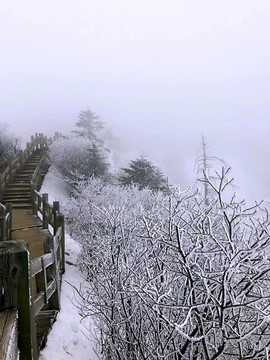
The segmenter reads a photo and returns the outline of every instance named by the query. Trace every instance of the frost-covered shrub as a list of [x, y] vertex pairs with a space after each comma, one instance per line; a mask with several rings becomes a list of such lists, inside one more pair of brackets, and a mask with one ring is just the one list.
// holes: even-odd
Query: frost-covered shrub
[[268, 212], [258, 207], [247, 209], [233, 198], [228, 202], [223, 201], [222, 195], [228, 183], [227, 174], [223, 169], [218, 186], [209, 183], [216, 195], [207, 206], [198, 194], [182, 191], [177, 187], [172, 188], [169, 196], [147, 190], [139, 191], [135, 188], [124, 189], [113, 186], [105, 186], [97, 179], [80, 186], [67, 211], [67, 217], [74, 235], [82, 242], [83, 250], [81, 258], [82, 269], [89, 282], [88, 288], [78, 291], [85, 315], [95, 315], [101, 334], [100, 341], [105, 359], [265, 359], [270, 340], [270, 292], [269, 263], [270, 245]]
[[72, 138], [62, 138], [54, 142], [50, 147], [50, 158], [55, 167], [58, 169], [68, 184], [74, 187], [79, 181], [86, 180], [92, 177], [101, 177], [106, 178], [108, 175], [108, 165], [104, 154], [102, 148], [92, 142], [89, 139], [81, 137], [74, 137]]
[[12, 135], [7, 131], [7, 126], [3, 124], [0, 124], [0, 161], [5, 160], [10, 160], [17, 156], [20, 148], [19, 143], [19, 139]]

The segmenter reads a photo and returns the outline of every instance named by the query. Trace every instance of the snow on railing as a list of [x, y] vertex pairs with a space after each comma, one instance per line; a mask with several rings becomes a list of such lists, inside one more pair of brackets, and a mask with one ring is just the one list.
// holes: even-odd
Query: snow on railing
[[51, 143], [55, 140], [63, 136], [60, 133], [56, 132], [54, 138], [48, 138], [42, 134], [36, 134], [31, 137], [31, 141], [26, 143], [26, 148], [24, 151], [20, 151], [18, 156], [12, 161], [9, 161], [6, 168], [0, 176], [0, 202], [2, 199], [3, 190], [6, 188], [7, 184], [11, 182], [15, 174], [31, 156], [33, 152], [39, 149], [42, 150], [46, 150]]
[[12, 237], [12, 204], [10, 203], [6, 203], [8, 204], [4, 205], [0, 203], [0, 241], [6, 241], [11, 239]]
[[6, 311], [0, 312], [0, 359], [18, 360], [19, 356], [18, 349], [18, 310], [8, 310]]
[[[11, 336], [6, 329], [0, 338], [7, 341], [0, 341], [0, 360], [18, 360], [18, 347], [20, 351], [20, 360], [38, 360], [37, 338], [35, 317], [44, 306], [48, 309], [60, 310], [60, 282], [61, 276], [65, 270], [65, 232], [64, 219], [59, 210], [59, 201], [49, 205], [47, 194], [39, 194], [37, 190], [41, 184], [41, 179], [46, 167], [46, 160], [44, 156], [39, 163], [30, 179], [33, 211], [33, 215], [40, 216], [44, 229], [48, 229], [49, 233], [44, 240], [44, 255], [31, 261], [28, 243], [22, 240], [6, 241], [11, 239], [12, 229], [12, 204], [0, 205], [0, 285], [1, 289], [0, 298], [0, 322], [7, 310], [17, 309], [18, 313], [18, 332], [13, 332]], [[47, 149], [48, 145], [58, 138], [59, 133], [52, 139], [48, 139], [41, 134], [32, 137], [25, 150], [11, 163], [0, 177], [1, 197], [5, 187], [12, 179], [15, 174], [37, 149]], [[32, 286], [33, 281], [36, 285], [36, 294], [34, 298]], [[7, 350], [13, 349], [13, 358]], [[15, 322], [17, 327], [17, 317]]]

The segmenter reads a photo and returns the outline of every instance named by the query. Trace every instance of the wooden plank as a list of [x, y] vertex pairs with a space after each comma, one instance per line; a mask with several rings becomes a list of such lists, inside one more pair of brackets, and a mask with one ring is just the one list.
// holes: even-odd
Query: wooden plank
[[38, 313], [38, 314], [35, 319], [36, 323], [37, 335], [38, 348], [39, 350], [43, 348], [45, 346], [46, 342], [47, 336], [54, 322], [55, 322], [58, 311], [54, 310], [43, 310]]
[[13, 219], [13, 230], [20, 228], [25, 228], [35, 226], [42, 226], [42, 222], [41, 221], [37, 216], [33, 216], [32, 213], [32, 211], [28, 209], [13, 209], [12, 215]]
[[[8, 267], [13, 266], [13, 261], [20, 261], [25, 265], [26, 257], [28, 262], [27, 270], [23, 271], [24, 265], [15, 266], [6, 272], [5, 286], [9, 289], [4, 291], [4, 298], [9, 294], [9, 304], [17, 304], [18, 296], [25, 298], [24, 293], [28, 291], [29, 295], [28, 299], [29, 307], [25, 306], [23, 313], [21, 302], [19, 306], [19, 326], [24, 326], [24, 330], [20, 331], [21, 336], [19, 342], [23, 349], [21, 353], [21, 360], [36, 359], [36, 332], [32, 337], [31, 341], [27, 340], [27, 334], [35, 328], [34, 313], [37, 319], [43, 318], [37, 321], [39, 343], [44, 337], [50, 326], [39, 325], [49, 322], [56, 310], [60, 310], [60, 273], [59, 264], [61, 243], [64, 233], [60, 228], [55, 239], [51, 235], [47, 250], [51, 252], [44, 255], [43, 240], [50, 235], [47, 229], [42, 230], [41, 226], [48, 227], [49, 222], [53, 226], [55, 234], [60, 224], [56, 226], [59, 221], [59, 203], [54, 204], [54, 208], [48, 204], [46, 196], [42, 198], [35, 188], [30, 186], [30, 177], [33, 173], [39, 182], [41, 168], [46, 165], [43, 156], [47, 140], [41, 135], [33, 137], [32, 142], [27, 144], [27, 149], [19, 154], [18, 161], [12, 164], [1, 177], [1, 194], [5, 202], [13, 203], [12, 226], [12, 236], [13, 240], [11, 248], [16, 244], [26, 244], [18, 240], [22, 239], [29, 244], [30, 256], [32, 260], [29, 265], [29, 251], [26, 255], [13, 255], [8, 262]], [[36, 210], [45, 215], [42, 222], [37, 216], [33, 216], [32, 209], [33, 202], [30, 196], [34, 194], [36, 198], [35, 205]], [[8, 306], [6, 301], [0, 293], [0, 310]], [[11, 277], [20, 279], [14, 290]], [[54, 309], [49, 313], [45, 313], [42, 309], [47, 302], [46, 309]], [[33, 304], [30, 300], [34, 294], [33, 290], [38, 292]], [[29, 343], [31, 343], [31, 355], [26, 355], [25, 348], [30, 349]], [[0, 272], [4, 273], [5, 261], [0, 266]], [[3, 281], [4, 277], [0, 275], [0, 282]], [[13, 178], [13, 183], [7, 183]], [[32, 269], [31, 273], [27, 273]]]
[[54, 258], [53, 260], [52, 254], [49, 253], [44, 255], [43, 256], [38, 258], [31, 261], [31, 269], [32, 277], [34, 276], [43, 270], [42, 263], [42, 258], [44, 263], [45, 268], [53, 264]]
[[8, 311], [0, 312], [0, 360], [18, 360], [18, 310], [9, 310]]
[[37, 360], [36, 334], [34, 318], [34, 308], [31, 299], [33, 298], [32, 285], [32, 280], [30, 270], [30, 265], [29, 250], [27, 244], [23, 241], [16, 240], [18, 241], [8, 241], [0, 243], [0, 287], [2, 290], [0, 296], [0, 311], [17, 308], [19, 316], [18, 321], [18, 331], [19, 329], [18, 343], [20, 351], [20, 360]]
[[51, 254], [54, 260], [52, 266], [48, 267], [47, 274], [48, 280], [56, 280], [56, 289], [54, 293], [49, 300], [49, 305], [51, 309], [55, 309], [60, 310], [60, 276], [57, 258], [57, 255], [55, 249], [55, 241], [53, 237], [49, 236], [45, 239], [44, 244], [44, 251]]
[[29, 228], [31, 229], [13, 231], [12, 238], [15, 239], [23, 239], [27, 242], [28, 242], [30, 246], [30, 250], [31, 260], [32, 260], [41, 256], [44, 255], [44, 251], [43, 240], [49, 234], [48, 230], [44, 230], [39, 228]]
[[49, 207], [48, 198], [48, 194], [42, 194], [42, 201], [43, 217], [43, 227], [44, 229], [48, 229], [49, 219]]
[[[34, 312], [36, 316], [38, 313], [43, 307], [47, 302], [46, 303], [46, 298], [45, 291], [40, 291], [42, 292], [39, 292], [34, 300]], [[47, 285], [47, 299], [50, 299], [56, 289], [56, 282], [55, 280], [51, 280]]]

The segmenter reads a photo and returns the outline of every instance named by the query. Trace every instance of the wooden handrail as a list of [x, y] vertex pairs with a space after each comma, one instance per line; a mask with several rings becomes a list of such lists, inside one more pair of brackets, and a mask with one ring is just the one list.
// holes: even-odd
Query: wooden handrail
[[[63, 135], [56, 133], [55, 137], [49, 139], [42, 134], [36, 134], [35, 136], [31, 136], [31, 141], [27, 143], [26, 149], [19, 154], [13, 161], [9, 161], [7, 167], [0, 176], [0, 202], [2, 199], [3, 191], [12, 180], [16, 173], [24, 164], [31, 156], [33, 152], [39, 149], [46, 150], [51, 143]], [[5, 206], [0, 203], [0, 241], [11, 240], [12, 236], [12, 204], [7, 204]], [[34, 191], [40, 189], [41, 183], [42, 173], [45, 172], [47, 164], [46, 160], [46, 156], [44, 155], [41, 160], [38, 164], [31, 178], [31, 191], [32, 199], [36, 198], [35, 197]], [[33, 208], [34, 210], [34, 203], [32, 200]]]
[[8, 310], [6, 311], [0, 312], [0, 359], [18, 360], [18, 310]]
[[56, 236], [52, 237], [47, 237], [44, 243], [44, 250], [50, 252], [36, 259], [32, 260], [31, 265], [31, 274], [32, 278], [35, 278], [37, 289], [37, 294], [34, 300], [34, 310], [35, 316], [42, 309], [44, 305], [49, 304], [49, 307], [59, 311], [60, 307], [60, 273], [62, 258], [62, 246], [61, 242], [62, 230], [60, 227], [57, 232]]
[[12, 161], [9, 161], [6, 168], [0, 176], [0, 202], [2, 199], [3, 191], [6, 187], [8, 183], [12, 181], [12, 179], [15, 174], [31, 156], [35, 150], [46, 150], [51, 143], [59, 138], [63, 137], [60, 133], [56, 132], [54, 138], [48, 138], [42, 134], [35, 134], [35, 136], [31, 136], [31, 141], [26, 143], [26, 148], [24, 151], [20, 151], [19, 155]]
[[6, 203], [8, 204], [4, 205], [0, 203], [0, 241], [4, 241], [11, 240], [12, 238], [12, 204], [10, 203]]
[[[44, 156], [37, 166], [30, 180], [33, 213], [41, 218], [44, 229], [48, 229], [52, 233], [44, 239], [44, 255], [31, 261], [28, 244], [21, 240], [9, 241], [12, 236], [12, 204], [0, 205], [0, 284], [2, 291], [0, 306], [0, 318], [3, 310], [18, 309], [19, 317], [18, 323], [19, 331], [18, 340], [20, 351], [20, 359], [27, 360], [37, 360], [37, 351], [35, 317], [46, 304], [48, 309], [60, 310], [60, 278], [65, 270], [65, 233], [64, 218], [59, 209], [59, 201], [49, 205], [47, 194], [41, 194], [37, 191], [41, 184], [41, 176], [46, 166], [46, 160]], [[17, 158], [10, 162], [5, 170], [0, 176], [0, 194], [2, 198], [3, 190], [12, 179], [16, 173], [37, 149], [47, 149], [48, 145], [61, 135], [57, 134], [53, 139], [48, 139], [41, 134], [35, 134], [27, 145], [27, 147]], [[32, 280], [35, 279], [37, 294], [33, 300]], [[0, 343], [0, 359], [7, 360], [1, 352], [4, 348]]]
[[[29, 246], [24, 240], [15, 240], [13, 241], [0, 242], [0, 285], [2, 290], [1, 293], [0, 311], [15, 309], [18, 309], [18, 344], [20, 351], [20, 360], [37, 360], [36, 325], [35, 325], [33, 301], [31, 301], [33, 294], [32, 288]], [[7, 358], [2, 359], [6, 360]]]
[[41, 194], [35, 190], [32, 191], [32, 196], [33, 214], [39, 216], [42, 221], [44, 229], [49, 229], [53, 234], [61, 243], [61, 259], [60, 268], [64, 273], [65, 269], [65, 235], [64, 216], [60, 213], [59, 202], [55, 201], [52, 206], [48, 201], [48, 194]]
[[40, 189], [42, 180], [41, 181], [42, 176], [42, 173], [46, 170], [47, 164], [47, 159], [45, 155], [41, 158], [41, 159], [36, 168], [34, 172], [31, 177], [31, 185], [34, 186], [35, 190], [39, 190]]

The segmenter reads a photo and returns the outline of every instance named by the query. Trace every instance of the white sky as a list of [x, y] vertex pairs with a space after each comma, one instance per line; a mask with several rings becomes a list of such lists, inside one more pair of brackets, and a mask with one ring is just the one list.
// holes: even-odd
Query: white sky
[[187, 185], [191, 180], [193, 163], [202, 132], [207, 138], [213, 154], [223, 158], [232, 165], [240, 186], [249, 193], [248, 198], [270, 196], [270, 165], [268, 160], [270, 127], [270, 49], [269, 45], [270, 25], [270, 0], [264, 0], [142, 0], [131, 1], [111, 0], [48, 0], [0, 1], [0, 122], [8, 122], [19, 137], [27, 138], [34, 132], [51, 133], [50, 129], [66, 132], [73, 128], [79, 111], [88, 107], [97, 113], [112, 128], [116, 135], [125, 136], [128, 142], [136, 143], [140, 150], [150, 154], [173, 179]]

